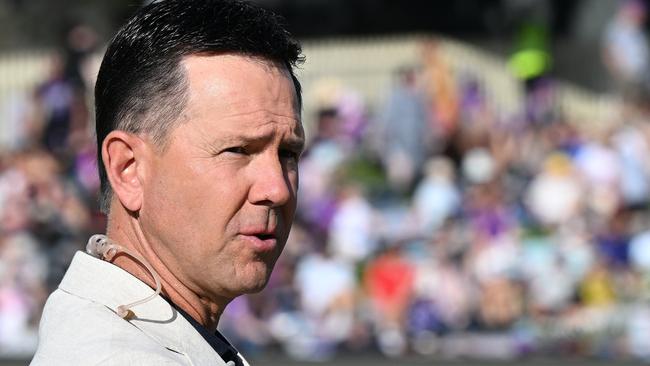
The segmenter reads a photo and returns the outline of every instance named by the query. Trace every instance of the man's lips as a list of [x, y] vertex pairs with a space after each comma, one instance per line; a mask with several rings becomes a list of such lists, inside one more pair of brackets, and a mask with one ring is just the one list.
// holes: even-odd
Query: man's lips
[[275, 230], [257, 229], [251, 229], [249, 230], [243, 230], [239, 233], [240, 237], [250, 244], [254, 249], [255, 251], [262, 252], [272, 251], [276, 247], [277, 243], [277, 239], [275, 234]]

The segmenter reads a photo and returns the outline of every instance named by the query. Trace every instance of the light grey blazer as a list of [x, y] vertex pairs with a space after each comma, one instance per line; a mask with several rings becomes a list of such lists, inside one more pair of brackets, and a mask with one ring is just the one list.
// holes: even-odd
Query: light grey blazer
[[46, 303], [39, 328], [39, 346], [30, 365], [216, 365], [227, 366], [221, 358], [188, 321], [160, 296], [146, 303], [132, 308], [136, 318], [126, 321], [116, 314], [116, 307], [144, 298], [154, 291], [140, 280], [118, 267], [82, 252], [77, 252], [58, 289], [51, 294]]

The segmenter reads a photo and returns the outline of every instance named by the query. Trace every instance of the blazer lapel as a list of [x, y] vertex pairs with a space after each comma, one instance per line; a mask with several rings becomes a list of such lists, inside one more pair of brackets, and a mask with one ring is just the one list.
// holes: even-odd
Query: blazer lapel
[[[102, 304], [115, 313], [117, 306], [129, 303], [145, 297], [153, 292], [151, 288], [131, 274], [112, 264], [101, 260], [83, 252], [79, 251], [75, 255], [71, 264], [58, 288], [91, 301]], [[227, 365], [221, 358], [185, 318], [179, 314], [166, 300], [158, 296], [149, 302], [136, 306], [132, 310], [135, 315], [133, 319], [127, 320], [135, 327], [170, 351], [183, 354], [190, 359], [193, 364], [202, 365]], [[120, 318], [116, 315], [120, 321], [128, 321]]]

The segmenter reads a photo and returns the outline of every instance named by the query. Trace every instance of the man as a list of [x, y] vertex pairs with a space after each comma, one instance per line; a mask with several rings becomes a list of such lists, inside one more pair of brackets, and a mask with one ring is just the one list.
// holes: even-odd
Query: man
[[[107, 250], [95, 252], [106, 261], [78, 252], [59, 288], [48, 299], [40, 326], [40, 343], [32, 364], [62, 365], [117, 364], [247, 365], [245, 361], [216, 329], [221, 314], [233, 297], [262, 290], [287, 239], [295, 209], [298, 184], [297, 161], [305, 143], [300, 118], [300, 86], [292, 70], [300, 58], [300, 47], [282, 27], [274, 14], [244, 2], [220, 0], [166, 0], [152, 3], [136, 13], [111, 41], [101, 66], [96, 86], [96, 122], [103, 209], [108, 215], [107, 237], [90, 242]], [[149, 296], [154, 298], [136, 306], [125, 305]], [[158, 278], [163, 288], [159, 297], [153, 292]]]
[[635, 0], [626, 0], [618, 3], [618, 9], [613, 18], [608, 24], [603, 35], [603, 61], [614, 83], [615, 88], [628, 102], [639, 102], [648, 86], [648, 79], [647, 75], [650, 68], [650, 50], [648, 46], [648, 41], [644, 29], [647, 13], [645, 1]]

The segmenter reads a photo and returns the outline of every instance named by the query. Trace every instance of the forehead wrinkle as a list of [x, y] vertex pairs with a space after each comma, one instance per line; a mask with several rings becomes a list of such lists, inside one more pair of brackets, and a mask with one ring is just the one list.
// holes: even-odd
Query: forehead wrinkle
[[218, 119], [225, 120], [232, 118], [250, 118], [251, 121], [266, 121], [263, 125], [270, 123], [279, 122], [275, 119], [282, 120], [289, 120], [289, 122], [300, 123], [299, 115], [295, 110], [292, 116], [274, 112], [268, 109], [261, 108], [246, 112], [237, 112], [229, 114], [225, 114]]
[[[291, 117], [282, 114], [278, 114], [264, 109], [243, 113], [239, 113], [227, 116], [220, 117], [215, 122], [220, 129], [225, 132], [234, 134], [241, 133], [246, 134], [250, 131], [249, 135], [255, 135], [272, 134], [276, 133], [275, 128], [287, 126], [291, 132], [302, 138], [303, 134], [302, 124], [299, 118]], [[229, 129], [225, 129], [221, 126], [218, 126], [220, 121], [227, 121], [233, 119], [239, 121]], [[263, 132], [257, 132], [261, 130]]]
[[[223, 143], [248, 142], [267, 142], [273, 140], [276, 135], [277, 135], [275, 131], [266, 131], [268, 132], [252, 133], [248, 134], [244, 133], [240, 133], [228, 134], [224, 136], [218, 137], [214, 140]], [[301, 136], [297, 135], [292, 135], [283, 137], [281, 143], [284, 144], [303, 144], [303, 140]]]
[[283, 131], [277, 131], [274, 127], [266, 128], [264, 127], [278, 122], [270, 121], [263, 124], [248, 128], [240, 129], [221, 130], [222, 133], [214, 138], [213, 144], [248, 143], [251, 142], [267, 142], [272, 140], [277, 136], [281, 136], [281, 144], [288, 145], [304, 146], [304, 139], [302, 130], [299, 124], [291, 128], [292, 133], [287, 136]]

